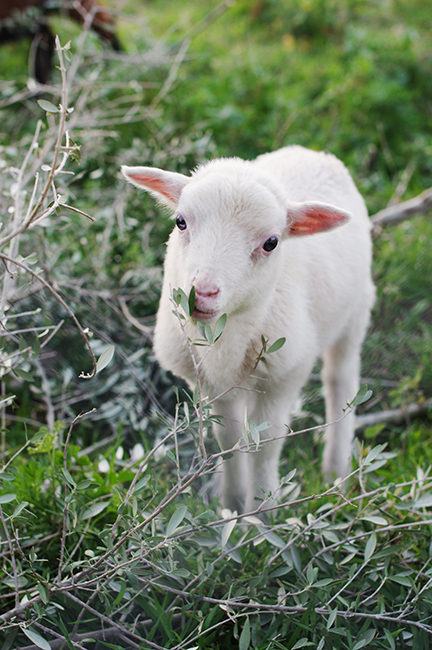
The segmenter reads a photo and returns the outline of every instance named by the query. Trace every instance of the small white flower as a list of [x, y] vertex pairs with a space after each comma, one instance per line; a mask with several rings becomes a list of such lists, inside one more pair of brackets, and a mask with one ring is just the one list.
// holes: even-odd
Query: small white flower
[[124, 450], [122, 446], [119, 446], [116, 451], [116, 459], [119, 460], [119, 461], [123, 459], [124, 454]]
[[106, 458], [104, 458], [99, 461], [98, 468], [99, 472], [104, 473], [105, 473], [109, 472], [110, 468], [110, 465]]
[[132, 449], [130, 452], [131, 459], [135, 462], [140, 460], [144, 457], [145, 453], [144, 447], [141, 443], [137, 443]]
[[50, 488], [51, 487], [51, 483], [50, 479], [44, 479], [44, 480], [41, 486], [41, 491], [42, 493], [46, 493]]

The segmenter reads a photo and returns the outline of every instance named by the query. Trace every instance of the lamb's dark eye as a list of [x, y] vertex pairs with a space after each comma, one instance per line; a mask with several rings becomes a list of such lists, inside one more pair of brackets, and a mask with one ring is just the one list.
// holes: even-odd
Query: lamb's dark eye
[[182, 215], [178, 215], [176, 219], [176, 224], [180, 231], [186, 230], [187, 226], [186, 222]]
[[275, 249], [278, 243], [278, 238], [274, 236], [273, 236], [269, 238], [268, 238], [263, 245], [263, 249], [267, 252], [270, 252]]

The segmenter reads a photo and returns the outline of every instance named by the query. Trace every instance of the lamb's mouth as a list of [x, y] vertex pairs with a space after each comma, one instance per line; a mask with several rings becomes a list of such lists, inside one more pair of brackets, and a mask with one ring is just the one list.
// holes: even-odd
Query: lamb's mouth
[[201, 310], [195, 307], [194, 311], [193, 312], [193, 318], [194, 318], [201, 321], [205, 321], [210, 320], [216, 317], [218, 313], [219, 312], [207, 310]]

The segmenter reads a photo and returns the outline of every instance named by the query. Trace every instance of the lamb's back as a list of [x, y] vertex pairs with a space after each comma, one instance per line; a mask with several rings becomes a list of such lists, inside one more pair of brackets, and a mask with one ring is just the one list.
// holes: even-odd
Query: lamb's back
[[350, 174], [344, 164], [332, 154], [324, 152], [317, 152], [298, 145], [293, 145], [259, 156], [253, 163], [264, 169], [280, 182], [284, 189], [289, 200], [297, 202], [317, 200], [350, 210], [356, 218], [367, 219], [367, 210], [363, 200], [354, 183]]

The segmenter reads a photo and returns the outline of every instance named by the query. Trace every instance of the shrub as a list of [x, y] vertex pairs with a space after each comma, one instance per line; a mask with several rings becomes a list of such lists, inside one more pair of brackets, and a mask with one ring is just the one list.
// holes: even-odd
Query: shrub
[[[312, 382], [297, 435], [291, 435], [282, 464], [285, 497], [271, 522], [220, 511], [208, 492], [220, 456], [209, 435], [204, 438], [207, 456], [200, 455], [199, 437], [212, 424], [208, 405], [183, 390], [171, 391], [172, 380], [154, 366], [150, 345], [152, 316], [157, 306], [163, 243], [171, 226], [145, 197], [130, 194], [118, 176], [119, 163], [142, 163], [186, 171], [213, 153], [250, 156], [293, 141], [317, 148], [328, 148], [348, 162], [373, 212], [391, 198], [415, 193], [429, 185], [428, 78], [429, 46], [424, 38], [425, 8], [402, 2], [386, 14], [371, 3], [258, 3], [240, 2], [203, 34], [198, 28], [192, 46], [179, 42], [178, 30], [162, 47], [135, 17], [127, 55], [107, 57], [85, 33], [58, 54], [64, 58], [63, 87], [41, 105], [21, 86], [26, 73], [0, 82], [3, 143], [0, 147], [3, 260], [6, 265], [1, 302], [10, 306], [2, 318], [2, 427], [0, 484], [1, 632], [6, 648], [91, 647], [196, 648], [296, 648], [427, 647], [430, 634], [430, 428], [427, 420], [393, 428], [371, 427], [359, 438], [354, 473], [345, 493], [337, 486], [322, 486], [316, 467], [321, 443], [315, 426], [322, 423], [319, 391]], [[367, 344], [365, 369], [375, 392], [370, 404], [392, 407], [427, 397], [430, 384], [430, 311], [428, 249], [430, 223], [420, 218], [385, 231], [377, 238], [375, 275], [380, 284], [375, 323]], [[157, 21], [172, 23], [172, 3], [161, 12], [157, 2], [145, 11], [158, 12]], [[92, 380], [76, 377], [95, 370]], [[26, 214], [38, 222], [30, 229]]]

